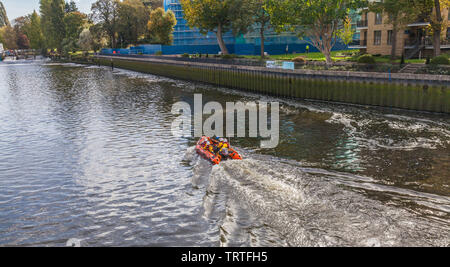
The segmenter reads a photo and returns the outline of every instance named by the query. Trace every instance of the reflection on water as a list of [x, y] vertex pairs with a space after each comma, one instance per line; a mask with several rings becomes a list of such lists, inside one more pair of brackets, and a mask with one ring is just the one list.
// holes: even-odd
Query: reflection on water
[[174, 138], [170, 133], [173, 116], [170, 112], [173, 103], [180, 101], [193, 103], [193, 93], [201, 93], [205, 102], [214, 100], [220, 102], [274, 100], [266, 97], [126, 71], [74, 65], [0, 65], [0, 246], [31, 245], [64, 246], [70, 238], [80, 239], [82, 246], [324, 246], [432, 245], [445, 246], [450, 244], [450, 121], [447, 115], [361, 108], [287, 100], [282, 102], [280, 118], [281, 142], [274, 150], [259, 150], [259, 140], [246, 138], [232, 140], [247, 159], [212, 167], [194, 154], [195, 139]]

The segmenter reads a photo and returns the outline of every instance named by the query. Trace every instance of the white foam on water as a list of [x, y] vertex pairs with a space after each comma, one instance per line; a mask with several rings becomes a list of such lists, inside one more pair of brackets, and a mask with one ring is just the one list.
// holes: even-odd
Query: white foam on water
[[[304, 169], [276, 161], [262, 161], [255, 159], [247, 159], [242, 161], [229, 161], [213, 168], [210, 178], [216, 182], [216, 190], [227, 191], [226, 207], [232, 215], [227, 215], [222, 223], [225, 246], [232, 237], [226, 238], [227, 234], [241, 236], [246, 234], [236, 232], [239, 227], [235, 227], [231, 224], [241, 224], [253, 217], [256, 225], [265, 225], [284, 239], [279, 241], [294, 246], [412, 246], [416, 245], [427, 246], [445, 246], [450, 244], [450, 238], [442, 229], [450, 230], [449, 221], [424, 219], [422, 214], [418, 215], [398, 206], [391, 206], [366, 197], [360, 190], [400, 196], [402, 200], [423, 202], [418, 204], [434, 209], [439, 209], [444, 216], [449, 212], [445, 207], [450, 204], [450, 200], [444, 197], [407, 190], [402, 190], [372, 183], [373, 179], [341, 173], [328, 172], [317, 169]], [[244, 207], [246, 214], [240, 219], [239, 214], [243, 213], [240, 207]], [[257, 236], [252, 238], [257, 244]]]

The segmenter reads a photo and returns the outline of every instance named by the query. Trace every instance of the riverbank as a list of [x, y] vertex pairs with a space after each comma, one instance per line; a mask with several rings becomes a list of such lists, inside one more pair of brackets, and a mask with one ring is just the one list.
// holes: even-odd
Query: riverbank
[[411, 110], [450, 113], [450, 75], [436, 75], [397, 73], [384, 73], [314, 70], [293, 70], [273, 69], [256, 66], [244, 66], [186, 61], [153, 57], [142, 58], [138, 57], [110, 56], [95, 56], [91, 62], [72, 61], [78, 63], [95, 64], [120, 68], [174, 78], [201, 82], [253, 92], [282, 97], [317, 100], [344, 103], [406, 109]]

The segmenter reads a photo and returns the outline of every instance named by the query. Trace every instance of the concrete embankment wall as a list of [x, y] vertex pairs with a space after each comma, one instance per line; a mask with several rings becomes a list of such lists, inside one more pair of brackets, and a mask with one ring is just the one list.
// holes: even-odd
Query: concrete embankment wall
[[99, 56], [94, 59], [97, 64], [115, 67], [174, 78], [202, 82], [220, 86], [228, 87], [256, 93], [267, 94], [272, 96], [346, 103], [407, 109], [412, 110], [450, 113], [450, 77], [446, 76], [405, 74], [367, 73], [328, 71], [299, 70], [291, 71], [255, 67], [209, 64], [176, 61], [170, 60], [129, 58]]

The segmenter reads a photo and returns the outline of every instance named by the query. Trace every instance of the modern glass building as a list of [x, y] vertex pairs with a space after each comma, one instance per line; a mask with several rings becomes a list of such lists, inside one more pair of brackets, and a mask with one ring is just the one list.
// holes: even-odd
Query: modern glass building
[[[209, 33], [206, 35], [201, 34], [198, 29], [192, 29], [189, 27], [187, 22], [184, 18], [184, 13], [181, 4], [179, 0], [164, 0], [164, 7], [166, 11], [170, 10], [173, 11], [177, 20], [177, 24], [174, 31], [174, 40], [173, 45], [213, 45], [217, 44], [217, 39], [215, 33]], [[231, 44], [235, 43], [235, 37], [230, 33], [224, 34], [224, 40], [226, 44]]]
[[[130, 48], [129, 53], [134, 54], [153, 54], [160, 52], [166, 55], [181, 54], [186, 53], [193, 54], [197, 53], [204, 54], [216, 54], [220, 52], [216, 34], [211, 32], [203, 36], [198, 29], [190, 28], [187, 22], [184, 18], [184, 12], [180, 0], [164, 0], [164, 8], [166, 11], [171, 10], [175, 15], [177, 22], [173, 33], [174, 37], [173, 45], [168, 46], [164, 45], [142, 45]], [[276, 55], [290, 53], [302, 53], [306, 51], [306, 46], [310, 46], [310, 52], [317, 52], [318, 50], [304, 40], [300, 40], [294, 33], [287, 33], [277, 34], [273, 29], [269, 28], [265, 31], [265, 52], [271, 55]], [[255, 27], [252, 31], [244, 35], [235, 36], [231, 33], [226, 33], [223, 37], [229, 51], [231, 53], [243, 55], [259, 55], [261, 48], [261, 40], [258, 27]], [[347, 46], [341, 43], [337, 43], [333, 50], [347, 49]], [[126, 51], [115, 51], [121, 54], [126, 53]], [[111, 53], [111, 51], [105, 49], [105, 53]]]

